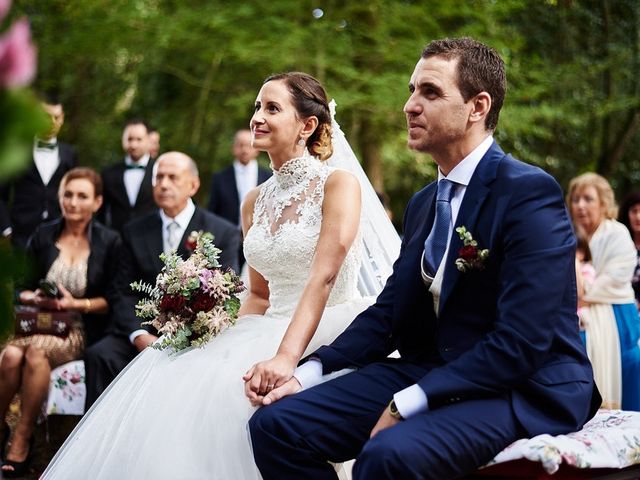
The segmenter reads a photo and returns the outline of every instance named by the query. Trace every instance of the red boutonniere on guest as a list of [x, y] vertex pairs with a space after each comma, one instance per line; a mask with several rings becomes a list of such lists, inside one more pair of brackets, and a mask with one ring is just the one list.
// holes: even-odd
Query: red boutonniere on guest
[[185, 241], [185, 248], [189, 251], [193, 251], [196, 249], [198, 236], [203, 232], [192, 231], [189, 235]]
[[489, 249], [480, 249], [478, 246], [477, 241], [473, 239], [471, 232], [467, 231], [466, 226], [461, 226], [455, 229], [463, 243], [463, 247], [458, 251], [459, 257], [456, 259], [455, 264], [459, 271], [466, 272], [473, 269], [476, 270], [482, 270], [489, 253]]

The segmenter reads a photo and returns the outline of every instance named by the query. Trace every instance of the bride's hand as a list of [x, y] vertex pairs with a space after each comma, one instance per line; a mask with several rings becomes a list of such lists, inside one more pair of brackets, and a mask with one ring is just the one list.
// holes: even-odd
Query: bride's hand
[[249, 392], [264, 396], [274, 389], [280, 386], [289, 380], [292, 376], [298, 361], [282, 354], [278, 354], [271, 359], [255, 364], [243, 377], [245, 384], [245, 390], [249, 397]]

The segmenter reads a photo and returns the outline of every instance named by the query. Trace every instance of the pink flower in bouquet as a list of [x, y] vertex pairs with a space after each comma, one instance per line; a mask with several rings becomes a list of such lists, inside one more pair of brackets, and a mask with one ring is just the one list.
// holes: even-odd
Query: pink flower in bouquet
[[229, 293], [228, 281], [220, 270], [208, 270], [201, 272], [199, 276], [202, 284], [202, 289], [214, 297], [214, 298], [223, 300], [227, 298]]
[[[0, 39], [0, 86], [9, 87], [18, 87], [26, 85], [32, 80], [36, 72], [36, 50], [31, 41], [29, 26], [27, 19], [23, 19], [14, 23], [4, 37]], [[0, 0], [0, 9], [3, 8], [2, 2], [7, 0]]]
[[71, 377], [70, 380], [70, 381], [72, 384], [76, 384], [80, 382], [82, 379], [81, 375], [77, 372], [74, 372]]
[[11, 1], [9, 0], [0, 0], [0, 21], [5, 17], [11, 5]]

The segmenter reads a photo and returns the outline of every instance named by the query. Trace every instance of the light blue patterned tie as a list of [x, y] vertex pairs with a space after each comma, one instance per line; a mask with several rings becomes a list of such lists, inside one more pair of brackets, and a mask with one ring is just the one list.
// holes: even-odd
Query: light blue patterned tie
[[442, 179], [438, 183], [436, 199], [436, 205], [435, 220], [431, 231], [425, 242], [425, 252], [424, 256], [426, 271], [434, 277], [446, 250], [449, 231], [449, 227], [451, 223], [452, 215], [450, 203], [454, 189], [454, 183], [446, 179]]

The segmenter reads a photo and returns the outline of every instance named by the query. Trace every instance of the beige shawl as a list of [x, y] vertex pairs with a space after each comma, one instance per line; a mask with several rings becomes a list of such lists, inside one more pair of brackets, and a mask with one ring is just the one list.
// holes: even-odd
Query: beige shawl
[[589, 243], [596, 275], [595, 281], [590, 285], [586, 284], [584, 300], [591, 304], [581, 312], [581, 319], [587, 334], [587, 352], [593, 366], [595, 380], [603, 399], [603, 406], [607, 408], [620, 408], [622, 395], [621, 368], [619, 336], [612, 305], [634, 303], [634, 296], [631, 281], [637, 261], [635, 246], [626, 227], [614, 220], [603, 221], [594, 234]]

